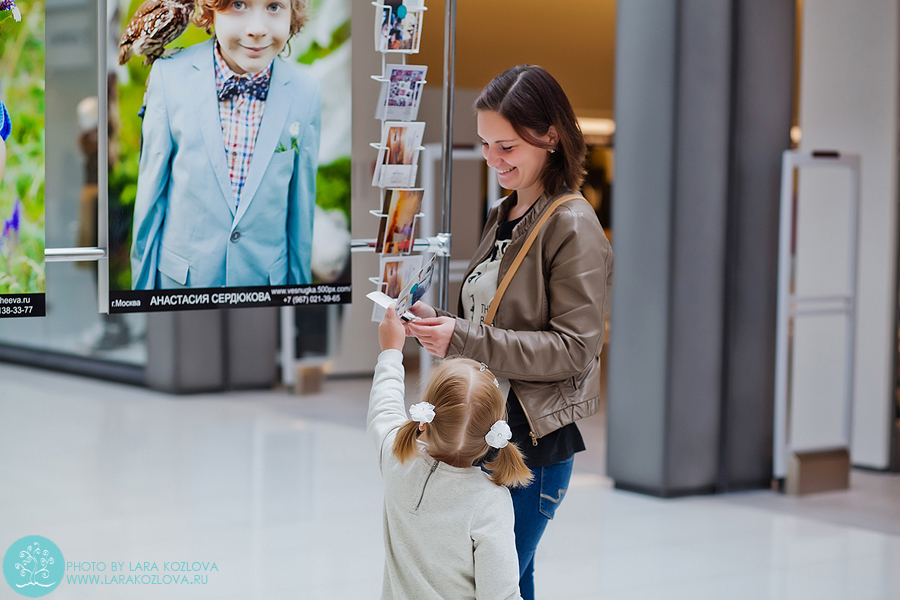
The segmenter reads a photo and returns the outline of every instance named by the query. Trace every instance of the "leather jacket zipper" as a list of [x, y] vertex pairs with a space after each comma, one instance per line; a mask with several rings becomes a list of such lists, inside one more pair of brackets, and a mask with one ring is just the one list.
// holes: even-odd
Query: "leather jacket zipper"
[[424, 497], [425, 490], [431, 477], [437, 468], [438, 466], [438, 462], [439, 461], [435, 460], [423, 485], [419, 500], [414, 510], [417, 513]]
[[538, 445], [538, 439], [534, 432], [533, 424], [530, 416], [524, 404], [516, 391], [516, 397], [522, 409], [527, 421], [529, 425], [529, 436], [531, 439], [533, 447]]

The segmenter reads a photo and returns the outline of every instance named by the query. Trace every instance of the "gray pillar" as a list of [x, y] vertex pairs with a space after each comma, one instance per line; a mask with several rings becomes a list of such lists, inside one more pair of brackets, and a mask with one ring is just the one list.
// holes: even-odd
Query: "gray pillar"
[[[748, 307], [744, 294], [769, 297], [774, 310], [775, 272], [749, 266], [768, 259], [743, 256], [748, 250], [737, 242], [747, 236], [748, 220], [766, 224], [751, 231], [766, 242], [777, 233], [777, 222], [755, 217], [757, 209], [767, 216], [778, 201], [778, 159], [788, 140], [791, 104], [790, 87], [793, 52], [793, 0], [683, 0], [661, 3], [651, 0], [620, 0], [617, 8], [616, 155], [614, 246], [617, 262], [610, 330], [608, 472], [618, 486], [663, 496], [715, 491], [734, 479], [726, 457], [744, 447], [761, 454], [767, 433], [771, 440], [771, 419], [761, 424], [771, 400], [771, 374], [774, 352], [774, 317], [755, 331], [736, 331], [734, 325], [758, 317], [758, 309]], [[754, 370], [730, 377], [738, 369], [731, 346], [752, 348]], [[769, 197], [760, 182], [740, 184], [749, 164], [767, 164], [765, 173], [754, 170], [755, 176], [776, 181]], [[786, 44], [787, 89], [763, 80], [768, 66], [770, 78], [780, 83], [785, 74], [769, 58]], [[767, 122], [754, 125], [743, 106], [759, 101], [769, 93], [765, 115], [751, 115]], [[765, 17], [791, 27], [786, 37], [782, 28], [757, 29]], [[746, 436], [739, 448], [728, 442], [738, 429]], [[773, 50], [759, 56], [747, 52], [768, 43]], [[740, 397], [740, 416], [732, 419], [730, 411], [737, 411], [731, 392]], [[756, 414], [755, 423], [743, 430], [748, 412]], [[781, 126], [778, 145], [771, 143], [774, 131]], [[750, 143], [750, 139], [765, 138], [770, 144]]]
[[226, 330], [227, 349], [225, 378], [228, 389], [239, 389], [271, 387], [279, 378], [278, 356], [279, 342], [279, 319], [277, 306], [264, 308], [232, 309], [224, 311]]
[[148, 313], [146, 384], [153, 389], [173, 393], [188, 393], [224, 390], [223, 332], [221, 310], [204, 310], [202, 311]]
[[278, 381], [277, 353], [279, 344], [278, 308], [243, 308], [234, 309], [152, 313], [148, 315], [146, 384], [151, 388], [172, 393], [192, 393], [270, 387]]
[[772, 475], [772, 460], [775, 360], [779, 205], [782, 152], [790, 147], [791, 108], [796, 24], [794, 0], [740, 0], [738, 8], [733, 116], [727, 267], [724, 403], [720, 488], [724, 490], [768, 486]]

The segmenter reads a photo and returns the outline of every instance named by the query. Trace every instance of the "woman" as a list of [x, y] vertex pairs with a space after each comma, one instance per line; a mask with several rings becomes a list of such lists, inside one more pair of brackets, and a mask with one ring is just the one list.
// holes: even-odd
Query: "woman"
[[467, 270], [460, 297], [458, 318], [419, 302], [411, 311], [421, 318], [408, 324], [409, 330], [431, 354], [441, 357], [464, 356], [483, 363], [503, 381], [514, 442], [522, 449], [534, 477], [532, 485], [512, 491], [522, 598], [533, 599], [534, 552], [545, 528], [567, 490], [574, 454], [585, 447], [575, 421], [599, 410], [599, 360], [612, 286], [613, 260], [611, 249], [592, 207], [579, 194], [562, 204], [548, 217], [501, 299], [492, 326], [483, 323], [499, 284], [538, 221], [557, 199], [571, 195], [581, 186], [586, 148], [571, 105], [556, 80], [540, 66], [517, 66], [497, 76], [481, 93], [475, 103], [479, 135], [487, 164], [497, 170], [501, 186], [514, 191], [490, 213], [481, 242]]

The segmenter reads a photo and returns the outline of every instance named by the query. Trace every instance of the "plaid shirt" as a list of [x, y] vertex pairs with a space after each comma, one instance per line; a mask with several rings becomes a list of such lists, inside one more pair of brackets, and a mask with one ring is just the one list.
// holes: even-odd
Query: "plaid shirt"
[[[239, 206], [242, 190], [246, 180], [266, 102], [247, 94], [241, 94], [226, 100], [218, 101], [220, 122], [222, 129], [224, 146], [231, 184], [235, 197], [235, 206]], [[225, 82], [232, 77], [251, 77], [247, 75], [238, 75], [230, 69], [221, 55], [217, 42], [214, 47], [215, 78], [217, 97]], [[272, 64], [265, 70], [252, 76], [253, 78], [271, 75]]]

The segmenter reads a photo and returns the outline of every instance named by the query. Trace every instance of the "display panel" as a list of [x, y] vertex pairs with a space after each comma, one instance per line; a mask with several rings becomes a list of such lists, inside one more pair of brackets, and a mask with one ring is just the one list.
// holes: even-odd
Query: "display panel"
[[0, 318], [45, 316], [45, 233], [44, 229], [45, 155], [44, 129], [45, 117], [45, 75], [44, 56], [45, 6], [43, 1], [5, 0], [0, 3], [0, 229]]
[[[271, 17], [271, 2], [250, 0], [208, 13], [211, 36], [202, 23], [187, 24], [176, 2], [141, 9], [137, 0], [124, 5], [119, 61], [125, 64], [114, 82], [119, 96], [110, 102], [110, 141], [121, 153], [109, 176], [110, 238], [110, 312], [125, 312], [297, 304], [345, 303], [350, 301], [350, 17], [348, 0], [312, 2], [303, 31], [289, 41], [276, 22], [266, 37], [274, 42], [263, 52], [246, 52], [233, 25], [259, 9]], [[166, 31], [154, 26], [158, 9], [172, 12]]]

